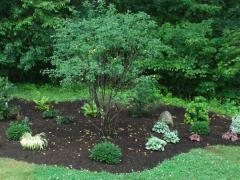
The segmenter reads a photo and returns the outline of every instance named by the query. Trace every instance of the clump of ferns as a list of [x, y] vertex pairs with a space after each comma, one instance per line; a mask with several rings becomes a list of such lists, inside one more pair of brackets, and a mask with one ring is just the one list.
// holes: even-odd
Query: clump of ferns
[[46, 148], [48, 144], [47, 140], [45, 136], [45, 133], [36, 134], [35, 136], [31, 136], [33, 135], [30, 133], [25, 133], [20, 139], [20, 143], [23, 148], [23, 149], [39, 151], [44, 149]]

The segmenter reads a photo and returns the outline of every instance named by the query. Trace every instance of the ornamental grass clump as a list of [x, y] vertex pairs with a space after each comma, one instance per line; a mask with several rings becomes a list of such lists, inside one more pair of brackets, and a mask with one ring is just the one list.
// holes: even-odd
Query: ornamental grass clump
[[23, 148], [23, 149], [32, 150], [36, 150], [36, 151], [45, 149], [46, 148], [48, 143], [46, 138], [45, 137], [45, 133], [36, 134], [35, 136], [32, 136], [31, 133], [25, 133], [20, 139], [20, 143]]

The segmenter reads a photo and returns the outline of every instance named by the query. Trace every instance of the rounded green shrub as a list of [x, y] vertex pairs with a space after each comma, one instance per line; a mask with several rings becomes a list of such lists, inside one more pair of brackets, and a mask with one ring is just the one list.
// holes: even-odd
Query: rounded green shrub
[[191, 126], [191, 132], [195, 133], [199, 135], [208, 135], [210, 131], [209, 127], [209, 123], [207, 122], [197, 121], [199, 122], [194, 122]]
[[116, 164], [120, 163], [122, 155], [121, 149], [113, 143], [109, 142], [106, 141], [95, 145], [92, 149], [90, 153], [90, 159], [94, 160], [95, 161], [103, 162], [109, 164]]
[[20, 140], [20, 139], [23, 134], [28, 132], [31, 133], [31, 129], [27, 120], [26, 119], [20, 122], [18, 121], [16, 122], [12, 122], [9, 127], [6, 131], [6, 135], [9, 140], [13, 140], [16, 141]]

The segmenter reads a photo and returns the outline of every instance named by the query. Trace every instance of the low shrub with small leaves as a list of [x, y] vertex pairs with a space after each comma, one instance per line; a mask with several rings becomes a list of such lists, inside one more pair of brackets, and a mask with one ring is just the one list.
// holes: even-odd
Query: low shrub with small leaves
[[95, 145], [92, 149], [90, 153], [90, 159], [94, 160], [95, 161], [103, 162], [109, 164], [117, 164], [121, 162], [122, 153], [120, 148], [114, 144], [106, 141]]
[[237, 116], [232, 118], [232, 122], [230, 128], [230, 129], [233, 133], [240, 134], [240, 114], [238, 115]]
[[42, 117], [45, 119], [51, 119], [57, 117], [59, 113], [59, 111], [54, 109], [48, 109], [50, 110], [46, 110], [42, 113]]
[[192, 133], [195, 133], [201, 135], [208, 135], [210, 131], [209, 126], [210, 125], [206, 122], [205, 122], [197, 121], [199, 122], [195, 122], [191, 125], [191, 129], [190, 129]]
[[154, 137], [149, 138], [146, 144], [145, 143], [145, 148], [148, 150], [159, 151], [163, 151], [166, 149], [164, 148], [167, 144], [167, 142], [163, 140], [153, 136]]
[[164, 134], [170, 132], [170, 130], [168, 126], [165, 122], [159, 121], [154, 125], [154, 128], [153, 126], [152, 131], [159, 133], [163, 133]]
[[204, 105], [205, 99], [201, 97], [196, 97], [194, 101], [190, 103], [189, 107], [186, 109], [184, 122], [187, 124], [191, 124], [190, 125], [198, 121], [210, 122], [209, 121], [208, 112], [206, 108], [205, 107], [205, 103]]
[[171, 142], [169, 143], [174, 143], [174, 144], [179, 142], [180, 140], [180, 138], [178, 136], [178, 132], [176, 131], [172, 131], [170, 132], [166, 132], [163, 137], [163, 138], [167, 143]]
[[6, 131], [6, 135], [9, 140], [13, 140], [17, 141], [20, 140], [21, 136], [25, 133], [31, 133], [31, 129], [29, 125], [29, 120], [26, 116], [24, 119], [25, 120], [20, 121], [12, 122], [9, 127]]
[[21, 109], [20, 106], [10, 106], [9, 109], [8, 118], [16, 120], [18, 120], [18, 116], [22, 113], [20, 113]]
[[98, 110], [96, 105], [93, 101], [93, 103], [84, 103], [84, 104], [81, 108], [83, 111], [84, 116], [87, 117], [97, 117], [98, 113]]
[[45, 133], [36, 134], [35, 136], [32, 136], [31, 133], [24, 133], [22, 137], [20, 139], [20, 143], [23, 148], [23, 149], [34, 150], [42, 150], [46, 148], [48, 143], [46, 138], [45, 137]]
[[74, 118], [70, 116], [57, 116], [56, 120], [57, 124], [69, 124], [74, 122]]

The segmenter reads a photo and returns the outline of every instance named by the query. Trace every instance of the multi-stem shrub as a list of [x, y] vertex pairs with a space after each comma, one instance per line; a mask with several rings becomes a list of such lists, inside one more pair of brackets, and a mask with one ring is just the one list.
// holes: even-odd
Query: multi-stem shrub
[[120, 148], [114, 144], [110, 142], [103, 142], [98, 144], [93, 147], [90, 153], [90, 158], [95, 161], [103, 162], [109, 164], [117, 164], [121, 162], [122, 153]]
[[145, 148], [148, 150], [160, 151], [164, 151], [165, 150], [164, 148], [167, 144], [167, 142], [163, 140], [153, 136], [154, 137], [149, 138], [146, 144], [145, 143]]
[[230, 128], [230, 129], [233, 133], [240, 134], [240, 115], [236, 115], [238, 116], [232, 118], [232, 122]]
[[57, 117], [59, 113], [59, 111], [54, 109], [48, 109], [50, 110], [46, 110], [42, 113], [42, 117], [45, 119], [48, 119], [46, 118], [51, 119]]
[[163, 139], [168, 143], [171, 142], [169, 143], [174, 143], [174, 144], [179, 142], [180, 140], [180, 138], [178, 136], [178, 132], [176, 131], [172, 131], [170, 132], [171, 131], [164, 133]]
[[160, 121], [158, 121], [154, 126], [152, 129], [152, 131], [159, 133], [166, 134], [166, 133], [170, 132], [169, 126], [164, 122]]
[[204, 103], [205, 101], [205, 99], [201, 97], [196, 97], [194, 101], [190, 103], [189, 107], [186, 109], [184, 122], [187, 124], [191, 124], [198, 121], [207, 122], [209, 122], [208, 112], [206, 108]]
[[208, 122], [200, 121], [196, 121], [198, 122], [195, 122], [192, 124], [190, 129], [192, 133], [195, 133], [201, 135], [208, 135], [210, 131]]
[[23, 149], [34, 150], [42, 150], [47, 147], [47, 143], [48, 144], [46, 137], [45, 139], [45, 133], [36, 134], [35, 136], [32, 136], [31, 133], [24, 133], [22, 137], [21, 135], [20, 142], [20, 143], [23, 148]]
[[6, 135], [9, 140], [13, 140], [17, 141], [20, 140], [21, 136], [25, 133], [31, 133], [31, 129], [29, 125], [29, 121], [28, 118], [25, 117], [25, 119], [21, 121], [12, 122], [9, 127], [6, 131]]
[[153, 55], [158, 52], [153, 48], [157, 46], [160, 47], [161, 42], [156, 36], [158, 25], [146, 13], [118, 13], [115, 8], [111, 6], [104, 8], [103, 3], [95, 8], [86, 12], [87, 17], [83, 19], [79, 18], [64, 21], [57, 31], [54, 37], [55, 42], [52, 63], [55, 69], [48, 71], [51, 77], [61, 79], [63, 84], [83, 84], [88, 87], [91, 101], [95, 101], [98, 111], [102, 110], [99, 128], [100, 132], [105, 136], [111, 135], [116, 130], [116, 126], [120, 112], [124, 109], [115, 100], [120, 91], [130, 89], [134, 84], [134, 80], [142, 76], [142, 65], [150, 62], [152, 58], [158, 58]]
[[56, 120], [57, 124], [69, 124], [74, 122], [74, 118], [70, 116], [57, 116]]

